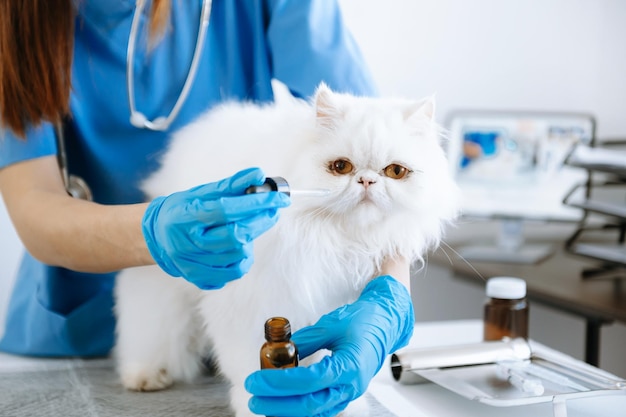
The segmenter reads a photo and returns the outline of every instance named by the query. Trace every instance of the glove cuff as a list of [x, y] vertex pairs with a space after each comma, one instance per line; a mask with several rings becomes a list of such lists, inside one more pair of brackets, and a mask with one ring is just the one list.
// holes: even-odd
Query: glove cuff
[[158, 197], [149, 204], [142, 218], [142, 230], [143, 236], [149, 251], [158, 266], [166, 273], [174, 277], [179, 277], [183, 275], [173, 263], [172, 263], [164, 249], [159, 245], [158, 240], [155, 235], [155, 224], [161, 207], [166, 198], [167, 197]]

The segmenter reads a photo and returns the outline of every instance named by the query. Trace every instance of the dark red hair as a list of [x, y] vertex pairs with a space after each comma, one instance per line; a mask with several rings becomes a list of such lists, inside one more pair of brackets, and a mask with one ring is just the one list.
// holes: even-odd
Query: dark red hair
[[[56, 123], [69, 114], [69, 99], [71, 87], [71, 68], [73, 56], [74, 21], [76, 12], [72, 0], [1, 0], [0, 5], [0, 123], [5, 128], [11, 129], [17, 136], [24, 137], [28, 125], [38, 125], [43, 121]], [[170, 11], [171, 0], [154, 0], [151, 12], [150, 34], [154, 39], [162, 33], [166, 27]]]

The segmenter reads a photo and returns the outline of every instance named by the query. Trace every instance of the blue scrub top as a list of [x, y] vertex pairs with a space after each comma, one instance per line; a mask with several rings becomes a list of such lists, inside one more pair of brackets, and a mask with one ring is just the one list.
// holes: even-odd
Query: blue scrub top
[[[78, 2], [79, 12], [76, 23], [71, 102], [72, 116], [65, 128], [70, 171], [84, 178], [91, 187], [95, 201], [102, 204], [125, 204], [144, 201], [139, 183], [156, 169], [168, 142], [169, 133], [188, 123], [211, 106], [226, 99], [272, 101], [271, 78], [280, 79], [296, 96], [309, 97], [322, 80], [335, 90], [367, 95], [375, 94], [372, 81], [356, 44], [344, 26], [337, 0], [214, 0], [205, 44], [193, 87], [177, 118], [166, 132], [156, 132], [131, 126], [126, 83], [126, 53], [135, 0], [87, 0]], [[0, 351], [40, 356], [99, 356], [108, 354], [114, 343], [113, 289], [115, 274], [87, 274], [42, 264], [26, 253], [20, 267], [8, 311], [5, 333], [0, 342]], [[176, 101], [187, 76], [196, 41], [202, 1], [172, 2], [171, 24], [162, 41], [152, 50], [147, 50], [145, 31], [148, 15], [142, 16], [134, 60], [136, 108], [150, 119], [167, 115]], [[0, 132], [0, 168], [23, 160], [56, 154], [56, 147], [52, 127], [48, 124], [28, 129], [26, 142], [18, 139], [9, 131]], [[228, 144], [214, 143], [216, 152]]]

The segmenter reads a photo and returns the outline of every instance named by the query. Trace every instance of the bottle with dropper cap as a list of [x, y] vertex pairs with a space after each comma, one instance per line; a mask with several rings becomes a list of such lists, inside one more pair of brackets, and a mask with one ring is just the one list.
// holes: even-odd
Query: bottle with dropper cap
[[484, 340], [500, 340], [505, 337], [515, 338], [519, 337], [528, 339], [528, 325], [529, 307], [526, 298], [526, 283], [522, 278], [508, 277], [495, 277], [487, 280], [486, 293], [488, 298], [484, 306]]
[[291, 340], [291, 328], [290, 323], [285, 317], [272, 317], [265, 322], [264, 328], [266, 341], [261, 348], [260, 353], [260, 357], [261, 369], [271, 369], [297, 367], [298, 363], [298, 351], [296, 346]]

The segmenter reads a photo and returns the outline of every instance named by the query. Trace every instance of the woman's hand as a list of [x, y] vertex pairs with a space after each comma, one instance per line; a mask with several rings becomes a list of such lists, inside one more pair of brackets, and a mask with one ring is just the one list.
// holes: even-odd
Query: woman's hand
[[278, 221], [278, 209], [289, 205], [290, 201], [287, 195], [277, 192], [245, 194], [246, 187], [263, 184], [265, 177], [260, 169], [254, 168], [242, 171], [229, 178], [156, 199], [150, 203], [143, 217], [142, 228], [147, 245], [155, 261], [164, 271], [173, 276], [181, 276], [201, 289], [215, 289], [223, 287], [227, 282], [241, 277], [248, 271], [253, 261], [253, 241]]
[[315, 325], [302, 329], [294, 334], [292, 339], [296, 343], [301, 357], [305, 357], [321, 349], [329, 349], [333, 355], [325, 357], [320, 362], [310, 366], [276, 370], [261, 370], [250, 375], [246, 381], [246, 388], [253, 396], [248, 404], [252, 412], [263, 415], [280, 416], [333, 416], [345, 409], [350, 402], [364, 393], [370, 381], [381, 368], [387, 355], [407, 344], [413, 332], [414, 314], [410, 295], [406, 287], [390, 276], [381, 276], [371, 281], [354, 303], [342, 307], [322, 317]]

